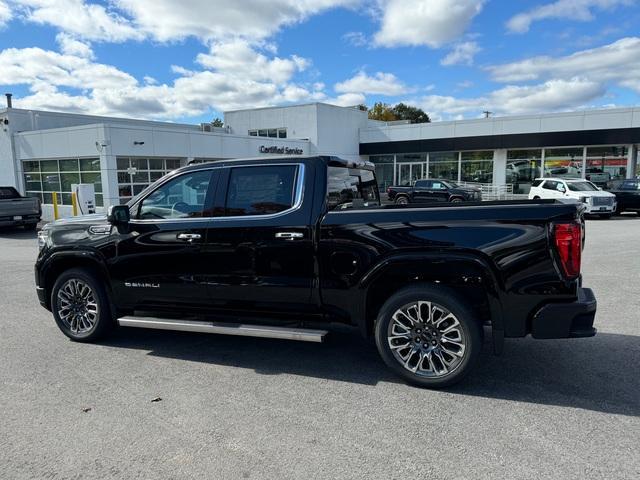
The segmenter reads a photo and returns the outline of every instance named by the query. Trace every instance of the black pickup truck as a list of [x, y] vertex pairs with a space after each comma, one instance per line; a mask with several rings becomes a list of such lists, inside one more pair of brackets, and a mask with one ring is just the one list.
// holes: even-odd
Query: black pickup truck
[[387, 194], [388, 200], [397, 204], [402, 205], [410, 203], [447, 202], [455, 203], [469, 201], [482, 201], [481, 189], [478, 187], [472, 187], [462, 186], [452, 181], [437, 179], [424, 179], [415, 181], [414, 186], [391, 186], [387, 188]]
[[391, 369], [413, 384], [437, 388], [458, 382], [476, 363], [483, 341], [484, 325], [489, 325], [495, 351], [500, 352], [505, 337], [565, 338], [593, 336], [596, 302], [592, 291], [581, 286], [580, 265], [584, 231], [581, 205], [552, 200], [442, 204], [416, 208], [380, 205], [373, 164], [330, 157], [292, 157], [217, 162], [181, 168], [162, 178], [125, 205], [111, 207], [109, 216], [90, 216], [50, 223], [39, 234], [40, 251], [35, 267], [37, 291], [41, 304], [52, 312], [61, 332], [76, 341], [94, 341], [117, 325], [135, 327], [322, 341], [331, 322], [355, 326], [365, 337], [374, 337], [381, 356]]

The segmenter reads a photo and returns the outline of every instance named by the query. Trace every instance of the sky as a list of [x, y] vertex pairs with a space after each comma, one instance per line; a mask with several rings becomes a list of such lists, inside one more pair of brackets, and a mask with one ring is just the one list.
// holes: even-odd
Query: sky
[[0, 86], [14, 95], [14, 107], [196, 123], [210, 121], [230, 110], [321, 101], [346, 106], [404, 102], [424, 109], [434, 121], [478, 117], [488, 110], [495, 115], [517, 115], [594, 108], [631, 106], [640, 104], [640, 0], [191, 0], [0, 0]]

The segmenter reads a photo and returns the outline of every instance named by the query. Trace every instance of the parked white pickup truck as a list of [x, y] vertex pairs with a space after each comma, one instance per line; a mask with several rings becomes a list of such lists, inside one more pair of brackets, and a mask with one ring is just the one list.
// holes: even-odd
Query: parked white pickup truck
[[21, 196], [15, 188], [10, 186], [0, 186], [0, 227], [11, 226], [22, 226], [26, 229], [35, 229], [41, 218], [41, 206], [39, 198], [25, 197]]
[[540, 178], [533, 180], [528, 199], [551, 199], [572, 198], [584, 203], [586, 208], [585, 214], [593, 214], [608, 218], [616, 211], [616, 196], [611, 193], [603, 191], [590, 181], [581, 179], [569, 179], [557, 178]]

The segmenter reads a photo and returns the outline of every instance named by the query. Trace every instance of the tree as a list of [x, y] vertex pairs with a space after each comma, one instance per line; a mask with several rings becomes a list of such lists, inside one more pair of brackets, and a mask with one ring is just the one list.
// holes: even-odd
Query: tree
[[223, 127], [224, 125], [223, 121], [218, 117], [216, 117], [211, 123], [213, 127]]
[[393, 107], [387, 104], [380, 102], [376, 102], [372, 108], [368, 112], [368, 118], [374, 120], [388, 122], [400, 120], [408, 120], [411, 124], [422, 123], [428, 123], [431, 121], [428, 114], [425, 113], [422, 109], [404, 104], [405, 103], [399, 103]]
[[394, 121], [398, 119], [395, 114], [392, 107], [387, 104], [380, 102], [376, 102], [373, 106], [368, 112], [368, 118], [373, 120], [386, 121], [384, 122]]
[[429, 115], [425, 113], [422, 109], [415, 107], [399, 103], [392, 109], [394, 114], [398, 120], [409, 120], [411, 124], [422, 123], [430, 123], [431, 121]]

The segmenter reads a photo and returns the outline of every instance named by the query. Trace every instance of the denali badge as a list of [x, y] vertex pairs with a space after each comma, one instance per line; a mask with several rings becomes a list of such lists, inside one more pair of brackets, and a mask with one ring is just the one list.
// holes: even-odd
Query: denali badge
[[135, 282], [134, 282], [124, 282], [125, 287], [147, 288], [160, 288], [160, 284], [158, 283]]

